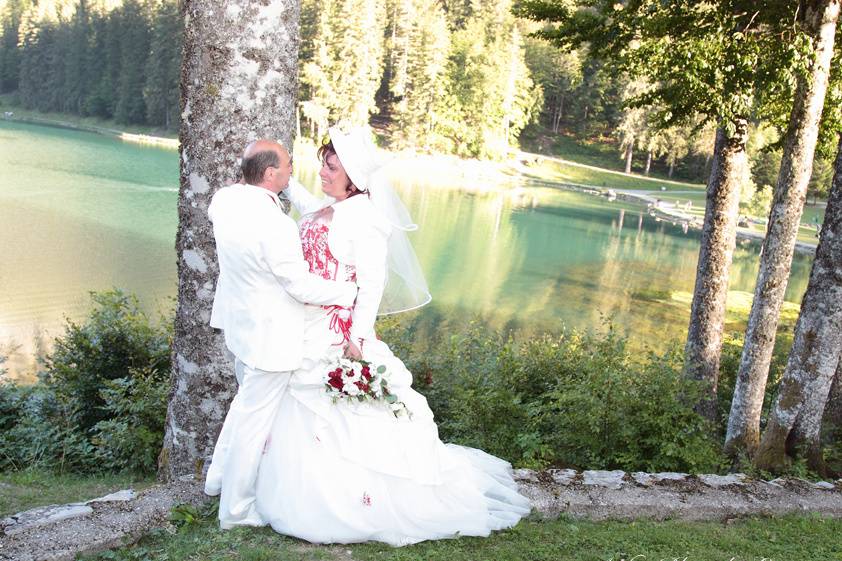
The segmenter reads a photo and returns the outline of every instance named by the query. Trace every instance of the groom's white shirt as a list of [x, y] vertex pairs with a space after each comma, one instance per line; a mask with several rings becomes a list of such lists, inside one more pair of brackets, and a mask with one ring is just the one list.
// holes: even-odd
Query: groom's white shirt
[[212, 327], [223, 329], [227, 348], [247, 366], [268, 371], [289, 371], [299, 367], [303, 357], [304, 303], [351, 306], [356, 295], [356, 286], [352, 283], [330, 281], [309, 273], [309, 268], [303, 257], [297, 226], [281, 209], [275, 194], [266, 189], [250, 185], [238, 184], [222, 188], [214, 195], [208, 210], [213, 227], [220, 270], [210, 322]]

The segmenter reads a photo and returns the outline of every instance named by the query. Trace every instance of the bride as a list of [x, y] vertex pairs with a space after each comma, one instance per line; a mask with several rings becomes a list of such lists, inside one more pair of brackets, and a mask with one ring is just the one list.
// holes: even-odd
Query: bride
[[[425, 305], [431, 298], [405, 231], [416, 228], [380, 170], [368, 128], [342, 129], [335, 127], [329, 130], [330, 141], [320, 148], [322, 190], [329, 197], [319, 200], [293, 181], [285, 192], [302, 217], [299, 227], [305, 258], [312, 272], [326, 279], [355, 281], [360, 289], [352, 309], [335, 306], [308, 306], [303, 367], [293, 373], [281, 403], [259, 465], [255, 505], [262, 518], [278, 532], [316, 543], [347, 543], [374, 540], [400, 546], [427, 540], [459, 536], [487, 536], [493, 530], [511, 527], [530, 511], [529, 501], [518, 493], [507, 462], [475, 449], [442, 443], [426, 399], [411, 388], [412, 375], [375, 334], [374, 325], [377, 314], [393, 313]], [[325, 375], [343, 352], [387, 369], [390, 387], [411, 414], [397, 417], [386, 404], [334, 403], [325, 390]]]

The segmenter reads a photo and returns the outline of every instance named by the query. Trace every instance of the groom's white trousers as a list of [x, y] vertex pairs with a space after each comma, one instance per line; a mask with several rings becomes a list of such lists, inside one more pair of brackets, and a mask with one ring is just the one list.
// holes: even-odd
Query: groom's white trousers
[[236, 359], [235, 368], [239, 389], [232, 401], [214, 450], [212, 461], [205, 480], [205, 493], [212, 495], [220, 494], [219, 518], [221, 527], [226, 528], [240, 525], [261, 526], [265, 524], [255, 507], [255, 488], [260, 461], [283, 395], [289, 383], [291, 372], [274, 372], [251, 368]]

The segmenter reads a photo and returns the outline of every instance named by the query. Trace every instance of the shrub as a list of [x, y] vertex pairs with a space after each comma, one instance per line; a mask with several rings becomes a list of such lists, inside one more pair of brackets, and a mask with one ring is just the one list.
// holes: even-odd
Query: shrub
[[96, 447], [97, 456], [101, 459], [105, 468], [114, 471], [126, 470], [139, 473], [154, 473], [163, 438], [169, 388], [169, 374], [153, 369], [134, 371], [130, 377], [107, 381], [100, 394], [104, 401], [109, 418], [96, 424], [92, 441]]
[[88, 318], [81, 324], [68, 321], [64, 335], [56, 339], [37, 383], [31, 387], [0, 382], [0, 469], [35, 467], [62, 472], [132, 471], [147, 472], [154, 471], [156, 456], [162, 440], [170, 371], [170, 328], [152, 324], [140, 309], [136, 298], [116, 290], [92, 295], [93, 307]]
[[163, 328], [154, 326], [140, 309], [137, 298], [117, 290], [90, 294], [95, 306], [84, 323], [67, 322], [64, 335], [55, 340], [52, 352], [46, 358], [42, 379], [53, 391], [63, 410], [83, 433], [89, 433], [98, 422], [108, 419], [110, 415], [102, 393], [108, 381], [132, 377], [133, 372], [143, 369], [169, 373], [170, 369], [170, 349], [171, 337], [169, 327]]
[[404, 342], [413, 336], [413, 327], [386, 323], [381, 330], [383, 338], [404, 351], [407, 365], [414, 374], [416, 388], [425, 394], [436, 416], [443, 439], [487, 450], [518, 465], [534, 467], [565, 467], [659, 471], [719, 471], [724, 465], [717, 431], [691, 407], [701, 388], [681, 375], [681, 354], [675, 350], [662, 354], [647, 353], [642, 355], [629, 351], [625, 340], [609, 327], [604, 333], [570, 332], [520, 342], [480, 328], [477, 322], [464, 332], [431, 343], [434, 353], [418, 352]]

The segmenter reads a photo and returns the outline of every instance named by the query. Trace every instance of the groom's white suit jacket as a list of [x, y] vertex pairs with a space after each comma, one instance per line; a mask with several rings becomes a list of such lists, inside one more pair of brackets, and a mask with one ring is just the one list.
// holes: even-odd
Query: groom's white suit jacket
[[303, 257], [297, 226], [282, 210], [274, 193], [256, 186], [237, 184], [222, 188], [213, 196], [208, 212], [213, 225], [220, 271], [211, 317], [210, 326], [224, 330], [226, 345], [233, 354], [249, 367], [272, 371], [285, 371], [297, 369], [302, 361], [304, 321], [304, 303], [351, 306], [356, 295], [356, 286], [352, 283], [330, 281], [309, 273], [309, 268]]

